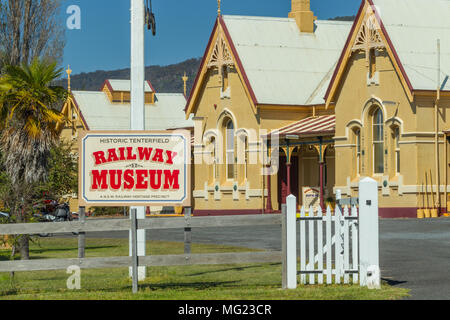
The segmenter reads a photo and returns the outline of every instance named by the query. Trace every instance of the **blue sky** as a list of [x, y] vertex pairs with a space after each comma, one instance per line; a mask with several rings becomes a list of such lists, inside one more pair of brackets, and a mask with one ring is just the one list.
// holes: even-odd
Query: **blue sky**
[[[71, 5], [78, 5], [81, 10], [81, 30], [66, 30], [66, 45], [63, 66], [70, 64], [74, 74], [99, 70], [115, 70], [129, 67], [130, 52], [130, 0], [63, 0], [61, 13], [64, 26], [69, 15], [65, 10]], [[190, 58], [202, 56], [206, 46], [217, 15], [217, 0], [152, 0], [157, 22], [157, 34], [154, 38], [149, 31], [146, 37], [146, 65], [167, 65], [177, 63]], [[222, 0], [222, 14], [262, 16], [287, 17], [291, 4], [291, 0]], [[311, 7], [318, 19], [327, 19], [331, 17], [356, 14], [362, 0], [311, 0]]]

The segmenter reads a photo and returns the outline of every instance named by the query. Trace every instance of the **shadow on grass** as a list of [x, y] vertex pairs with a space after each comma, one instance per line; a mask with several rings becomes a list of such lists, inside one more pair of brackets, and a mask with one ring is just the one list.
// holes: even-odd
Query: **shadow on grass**
[[[139, 287], [141, 289], [148, 289], [152, 290], [159, 289], [182, 289], [180, 288], [188, 289], [203, 290], [222, 286], [227, 285], [236, 284], [241, 281], [222, 281], [220, 282], [204, 282], [172, 283], [150, 284], [140, 284]], [[131, 291], [131, 286], [127, 286], [122, 289], [130, 289]]]
[[10, 289], [2, 290], [0, 292], [0, 297], [2, 296], [17, 295], [19, 292], [19, 290], [14, 288]]
[[[243, 271], [247, 269], [255, 268], [259, 268], [264, 267], [261, 265], [253, 265], [249, 266], [241, 266], [233, 267], [217, 270], [213, 270], [196, 273], [190, 274], [186, 276], [197, 276], [207, 274], [215, 273], [219, 272], [232, 271]], [[282, 265], [280, 264], [282, 263], [271, 263], [273, 264], [268, 264], [268, 266]]]

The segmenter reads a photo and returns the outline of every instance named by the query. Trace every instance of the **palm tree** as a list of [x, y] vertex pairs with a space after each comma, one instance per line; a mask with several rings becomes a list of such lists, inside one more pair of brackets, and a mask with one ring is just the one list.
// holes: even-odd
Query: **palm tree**
[[[16, 217], [18, 222], [27, 222], [27, 197], [30, 189], [36, 184], [46, 180], [48, 173], [50, 152], [52, 147], [58, 140], [58, 134], [57, 125], [64, 122], [64, 117], [57, 109], [58, 104], [66, 97], [66, 91], [61, 87], [53, 86], [52, 82], [61, 76], [63, 70], [57, 68], [56, 63], [50, 63], [43, 60], [36, 59], [29, 65], [23, 64], [19, 66], [6, 66], [4, 75], [0, 78], [0, 123], [2, 131], [0, 137], [0, 149], [2, 153], [5, 170], [11, 182], [16, 204], [11, 210]], [[28, 236], [21, 236], [20, 250], [22, 259], [28, 259]]]

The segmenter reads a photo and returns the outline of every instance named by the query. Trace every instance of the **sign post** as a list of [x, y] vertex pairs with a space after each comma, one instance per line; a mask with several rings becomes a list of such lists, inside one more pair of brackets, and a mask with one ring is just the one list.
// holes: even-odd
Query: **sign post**
[[[144, 0], [131, 0], [131, 66], [130, 70], [131, 82], [131, 99], [130, 130], [145, 130], [145, 88], [144, 86], [145, 78], [145, 13]], [[138, 248], [138, 256], [145, 256], [146, 246], [146, 239], [145, 230], [137, 230]], [[138, 219], [145, 219], [145, 206], [130, 207], [131, 210], [136, 209]], [[145, 279], [146, 271], [146, 267], [140, 267], [138, 271], [139, 275], [139, 280]], [[131, 250], [131, 238], [130, 240], [130, 252]]]
[[[79, 171], [79, 203], [81, 207], [107, 206], [120, 207], [126, 206], [131, 208], [130, 218], [132, 227], [137, 225], [137, 219], [142, 219], [137, 208], [154, 205], [159, 206], [176, 206], [191, 207], [190, 178], [190, 162], [191, 139], [190, 132], [185, 129], [175, 131], [123, 131], [119, 133], [114, 131], [92, 131], [84, 132], [80, 137], [79, 150], [80, 154]], [[130, 255], [135, 259], [133, 252], [138, 256], [145, 256], [145, 233], [138, 233], [145, 230], [130, 230]], [[145, 276], [145, 270], [137, 266], [137, 272], [130, 266], [130, 275], [139, 279]]]

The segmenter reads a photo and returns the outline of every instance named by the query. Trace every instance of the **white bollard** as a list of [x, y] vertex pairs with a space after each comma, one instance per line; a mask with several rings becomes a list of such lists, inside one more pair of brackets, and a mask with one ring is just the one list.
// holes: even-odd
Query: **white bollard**
[[359, 248], [360, 258], [359, 256], [360, 266], [360, 286], [367, 286], [371, 289], [379, 289], [380, 287], [381, 278], [379, 264], [379, 223], [378, 200], [378, 183], [374, 180], [370, 178], [365, 178], [360, 180], [359, 185], [359, 240], [360, 244]]
[[296, 197], [290, 194], [287, 198], [287, 204], [286, 227], [286, 240], [287, 238], [286, 249], [287, 283], [287, 289], [297, 289], [297, 257], [296, 244], [297, 240], [296, 229]]

